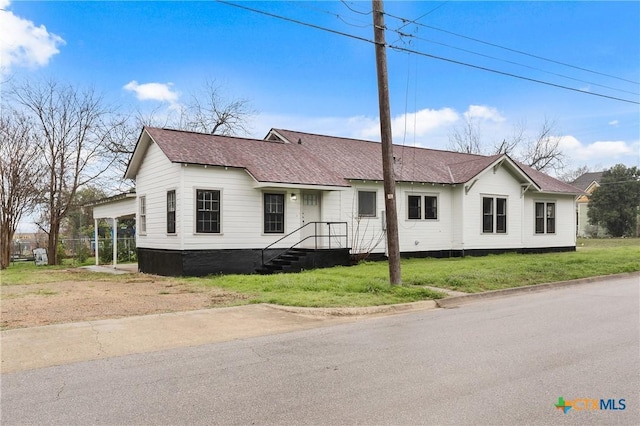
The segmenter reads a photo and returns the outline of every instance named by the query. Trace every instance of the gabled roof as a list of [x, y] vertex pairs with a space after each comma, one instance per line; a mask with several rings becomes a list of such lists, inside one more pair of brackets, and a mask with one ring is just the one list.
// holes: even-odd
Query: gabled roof
[[[144, 127], [126, 173], [126, 178], [134, 178], [149, 144], [154, 141], [171, 162], [178, 163], [244, 168], [257, 182], [270, 183], [336, 186], [350, 186], [350, 180], [383, 181], [381, 146], [379, 142], [313, 134], [273, 128], [263, 140], [205, 134], [149, 127]], [[517, 175], [521, 182], [533, 184], [536, 189], [546, 192], [580, 193], [577, 189], [516, 162], [505, 155], [485, 156], [398, 145], [393, 145], [396, 181], [450, 184], [462, 184], [471, 180], [489, 167], [499, 163], [502, 157], [510, 165], [512, 174]]]
[[593, 184], [599, 184], [602, 178], [603, 172], [587, 172], [580, 176], [571, 183], [574, 186], [584, 191], [586, 191]]

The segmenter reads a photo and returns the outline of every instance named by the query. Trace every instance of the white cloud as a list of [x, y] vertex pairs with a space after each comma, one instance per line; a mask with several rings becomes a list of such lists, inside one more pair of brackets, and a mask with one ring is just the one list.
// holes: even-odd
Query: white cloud
[[175, 103], [180, 95], [179, 93], [171, 90], [172, 83], [149, 83], [139, 84], [137, 81], [133, 80], [122, 87], [125, 88], [124, 89], [135, 93], [138, 100], [144, 101], [145, 100], [152, 100], [164, 102]]
[[573, 136], [563, 136], [560, 142], [560, 147], [564, 153], [571, 158], [583, 161], [591, 161], [596, 160], [600, 161], [622, 159], [629, 157], [634, 151], [632, 144], [622, 141], [598, 141], [585, 145]]
[[478, 119], [495, 122], [502, 122], [506, 120], [499, 112], [496, 108], [483, 105], [470, 105], [468, 109], [464, 114], [465, 118], [470, 119]]
[[60, 36], [48, 32], [44, 25], [36, 26], [33, 22], [17, 16], [8, 10], [10, 4], [10, 0], [0, 0], [0, 23], [2, 30], [2, 37], [0, 37], [0, 75], [5, 75], [10, 73], [13, 67], [21, 67], [34, 68], [47, 65], [52, 56], [59, 53], [59, 46], [66, 43]]
[[619, 121], [617, 120], [613, 120], [607, 123], [612, 126], [617, 126], [619, 123]]
[[[306, 132], [369, 140], [380, 140], [380, 128], [378, 117], [364, 116], [338, 117], [306, 117], [283, 115], [260, 114], [255, 117], [254, 126], [255, 130], [251, 136], [257, 138], [263, 138], [270, 128], [283, 128]], [[425, 109], [411, 113], [399, 115], [392, 119], [392, 131], [395, 143], [399, 143], [403, 140], [414, 141], [419, 145], [423, 144], [426, 136], [431, 140], [435, 133], [442, 132], [459, 119], [459, 114], [451, 108], [443, 108], [439, 110]], [[423, 140], [416, 140], [421, 136]], [[437, 138], [442, 139], [442, 134]]]
[[[423, 141], [417, 139], [430, 135], [449, 126], [460, 118], [457, 112], [450, 108], [443, 108], [438, 110], [424, 109], [414, 112], [400, 115], [392, 118], [392, 132], [395, 144], [407, 140], [419, 144]], [[380, 125], [377, 117], [359, 120], [362, 127], [353, 137], [368, 139], [380, 140]]]
[[[415, 112], [399, 115], [392, 119], [392, 132], [395, 140], [405, 137], [411, 139], [428, 135], [436, 130], [450, 125], [458, 120], [459, 116], [457, 112], [449, 107], [437, 110], [429, 109], [423, 109]], [[363, 137], [380, 139], [380, 133], [379, 120], [371, 120], [371, 125], [363, 129], [361, 133]]]

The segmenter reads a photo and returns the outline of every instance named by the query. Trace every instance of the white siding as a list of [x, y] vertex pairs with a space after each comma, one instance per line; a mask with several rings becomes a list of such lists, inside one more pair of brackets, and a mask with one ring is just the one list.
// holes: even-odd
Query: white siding
[[[179, 250], [263, 248], [301, 226], [301, 189], [280, 188], [256, 188], [256, 183], [243, 169], [172, 164], [155, 144], [150, 144], [136, 178], [137, 197], [146, 197], [147, 234], [137, 236], [138, 247]], [[400, 246], [402, 252], [450, 250], [537, 248], [545, 247], [563, 247], [575, 245], [575, 205], [573, 196], [561, 196], [537, 195], [529, 191], [523, 197], [520, 181], [503, 166], [482, 172], [467, 193], [465, 185], [399, 184], [396, 190]], [[347, 221], [349, 234], [348, 242], [354, 253], [366, 251], [384, 254], [386, 247], [383, 182], [351, 182], [351, 188], [333, 191], [321, 190], [321, 221]], [[195, 198], [197, 189], [219, 190], [221, 194], [221, 232], [217, 234], [195, 233]], [[482, 200], [483, 196], [507, 198], [507, 233], [482, 233]], [[281, 234], [264, 234], [263, 229], [263, 196], [266, 192], [284, 194], [285, 210], [285, 232]], [[438, 196], [438, 220], [409, 220], [407, 210], [408, 194]], [[556, 234], [535, 235], [534, 229], [534, 203], [539, 200], [556, 202]], [[360, 190], [376, 192], [376, 217], [358, 217], [358, 194]], [[168, 190], [176, 190], [176, 235], [166, 235], [166, 194]], [[298, 235], [293, 235], [275, 246], [281, 248], [289, 247], [299, 241]], [[297, 200], [291, 200], [291, 194], [296, 194]]]
[[[400, 252], [446, 250], [451, 248], [453, 237], [453, 223], [454, 215], [452, 211], [453, 194], [455, 190], [451, 185], [413, 184], [403, 184], [398, 185], [396, 196], [397, 200], [400, 248]], [[408, 219], [408, 195], [417, 195], [422, 197], [422, 203], [424, 203], [424, 196], [436, 196], [438, 201], [437, 208], [437, 220], [430, 219], [412, 220]], [[424, 212], [424, 204], [422, 208]]]
[[[137, 200], [144, 195], [146, 202], [146, 234], [140, 234], [139, 226], [137, 226], [137, 246], [142, 248], [181, 249], [180, 232], [180, 225], [182, 217], [182, 212], [180, 206], [181, 192], [179, 188], [181, 166], [170, 162], [155, 143], [151, 143], [147, 150], [143, 161], [136, 177], [136, 190]], [[170, 189], [176, 189], [177, 205], [176, 216], [178, 235], [166, 235], [166, 192]]]
[[[524, 246], [528, 248], [559, 247], [575, 246], [576, 240], [576, 213], [575, 200], [574, 196], [567, 195], [527, 193], [525, 197], [524, 210], [524, 217], [523, 232]], [[556, 232], [549, 234], [535, 234], [535, 202], [555, 202], [556, 206]]]
[[452, 232], [452, 244], [451, 248], [454, 250], [460, 250], [464, 249], [464, 235], [463, 231], [464, 229], [463, 225], [465, 222], [465, 194], [464, 185], [457, 185], [452, 189], [450, 213], [452, 217], [451, 221], [452, 227], [451, 234]]
[[[349, 232], [349, 241], [353, 253], [363, 253], [368, 252], [385, 253], [386, 239], [383, 229], [385, 218], [384, 212], [385, 208], [383, 187], [382, 183], [366, 182], [352, 182], [352, 186], [349, 190], [340, 192], [340, 198], [342, 221], [348, 222]], [[358, 217], [358, 191], [367, 191], [376, 192], [376, 215], [373, 217]]]
[[[492, 168], [479, 175], [478, 179], [468, 192], [463, 191], [463, 215], [464, 221], [462, 225], [463, 241], [464, 250], [477, 249], [522, 248], [522, 234], [521, 230], [523, 201], [521, 197], [521, 185], [504, 167], [499, 167], [495, 170]], [[483, 233], [482, 224], [482, 201], [484, 197], [498, 197], [507, 199], [507, 233]], [[466, 185], [471, 186], [472, 181]]]
[[[293, 191], [283, 188], [255, 188], [256, 182], [242, 169], [194, 166], [190, 165], [182, 168], [184, 196], [179, 199], [184, 215], [182, 219], [182, 230], [184, 237], [184, 250], [205, 249], [263, 248], [300, 227], [300, 215], [299, 192], [297, 192], [298, 200], [292, 201], [290, 196]], [[212, 189], [221, 191], [221, 234], [201, 234], [195, 232], [195, 195], [197, 189]], [[279, 193], [284, 195], [285, 211], [285, 232], [281, 234], [264, 234], [263, 229], [263, 193]], [[292, 237], [274, 247], [287, 247], [296, 242]]]

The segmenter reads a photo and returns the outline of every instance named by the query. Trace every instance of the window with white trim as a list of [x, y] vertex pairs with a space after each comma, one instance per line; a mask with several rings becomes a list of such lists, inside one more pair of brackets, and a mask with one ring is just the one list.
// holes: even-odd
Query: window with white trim
[[176, 234], [176, 190], [171, 190], [167, 192], [167, 234]]
[[272, 193], [263, 193], [264, 207], [264, 233], [284, 233], [284, 194]]
[[438, 197], [434, 195], [408, 195], [407, 202], [407, 218], [411, 220], [419, 220], [423, 219], [434, 220], [438, 219], [438, 213], [437, 209], [438, 203]]
[[482, 197], [482, 233], [507, 233], [507, 199], [500, 197]]
[[196, 189], [196, 233], [220, 233], [221, 225], [221, 209], [220, 190], [212, 190]]
[[139, 210], [139, 219], [138, 230], [139, 234], [146, 234], [146, 196], [141, 196], [138, 198]]
[[535, 234], [555, 233], [555, 202], [535, 202]]
[[376, 203], [377, 193], [374, 191], [358, 191], [358, 217], [376, 217]]

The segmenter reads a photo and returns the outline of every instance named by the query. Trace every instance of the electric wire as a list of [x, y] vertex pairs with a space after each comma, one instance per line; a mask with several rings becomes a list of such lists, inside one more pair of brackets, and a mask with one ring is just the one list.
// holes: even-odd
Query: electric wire
[[485, 54], [439, 42], [427, 39], [395, 30], [390, 29], [389, 31], [395, 32], [402, 37], [414, 38], [425, 42], [442, 46], [467, 53], [486, 58], [510, 64], [519, 66], [533, 70], [552, 75], [587, 84], [633, 95], [640, 96], [640, 93], [634, 92], [605, 85], [565, 75], [550, 71], [547, 71], [539, 68], [513, 61]]
[[319, 9], [308, 5], [304, 2], [295, 2], [301, 7], [318, 12], [324, 13], [332, 16], [338, 19], [347, 25], [357, 28], [366, 28], [374, 26], [372, 23], [362, 24], [356, 24], [348, 22], [343, 16], [337, 13], [331, 12], [327, 10]]
[[[640, 104], [640, 102], [636, 101], [575, 88], [515, 74], [511, 73], [447, 58], [415, 50], [393, 45], [385, 44], [386, 47], [396, 51], [410, 53], [422, 56], [472, 68], [536, 83], [580, 93], [609, 99], [627, 103]], [[325, 27], [272, 13], [246, 6], [222, 0], [214, 0], [219, 3], [271, 17], [289, 22], [343, 36], [373, 44], [377, 43], [373, 40]]]
[[349, 6], [346, 1], [342, 0], [341, 1], [341, 3], [350, 10], [355, 13], [357, 13], [363, 15], [370, 15], [372, 12], [372, 10], [365, 12], [359, 11]]
[[400, 20], [404, 23], [413, 24], [452, 35], [483, 44], [534, 58], [553, 63], [565, 66], [583, 71], [600, 75], [616, 79], [630, 83], [640, 85], [639, 82], [630, 80], [620, 77], [588, 69], [552, 59], [547, 58], [537, 55], [493, 43], [460, 34], [450, 31], [417, 22], [417, 20], [412, 20], [390, 14], [385, 12], [386, 15], [392, 18]]

